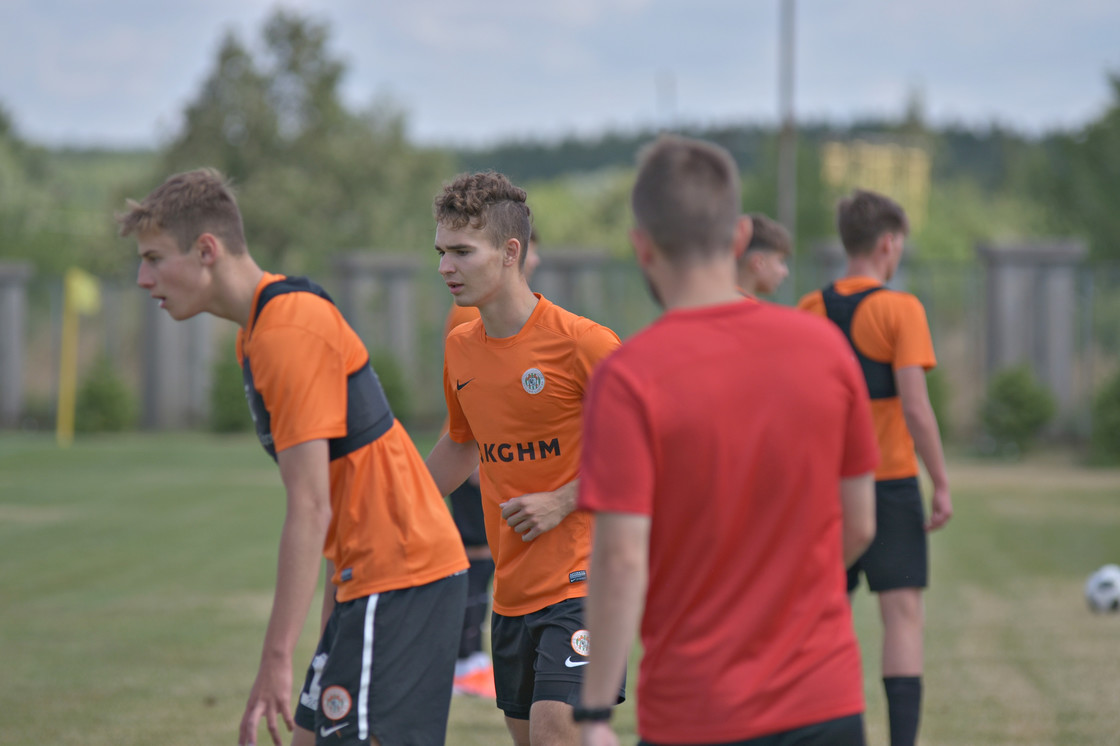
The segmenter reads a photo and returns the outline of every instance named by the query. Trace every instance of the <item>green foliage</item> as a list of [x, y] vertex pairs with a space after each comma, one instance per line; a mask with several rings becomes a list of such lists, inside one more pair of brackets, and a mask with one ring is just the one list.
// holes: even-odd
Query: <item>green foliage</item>
[[1120, 189], [1120, 73], [1108, 76], [1113, 97], [1110, 106], [1100, 118], [1073, 134], [1060, 134], [1049, 137], [1032, 157], [1029, 168], [1023, 179], [1023, 188], [1031, 191], [1062, 220], [1062, 233], [1087, 236], [1093, 256], [1101, 258], [1120, 258], [1120, 210], [1116, 210], [1116, 195]]
[[403, 368], [393, 353], [385, 349], [378, 349], [371, 352], [370, 357], [370, 362], [382, 386], [394, 415], [397, 419], [407, 424], [413, 413], [413, 404], [411, 390]]
[[1027, 450], [1045, 425], [1051, 421], [1056, 411], [1055, 398], [1048, 388], [1038, 382], [1028, 366], [1020, 365], [1000, 371], [990, 379], [980, 413], [982, 426], [997, 450], [1002, 453], [1016, 455]]
[[131, 388], [120, 378], [107, 356], [102, 356], [94, 364], [84, 379], [77, 393], [75, 420], [75, 431], [85, 433], [125, 431], [135, 427], [138, 407]]
[[606, 249], [613, 256], [629, 256], [628, 230], [632, 225], [629, 198], [634, 176], [633, 169], [613, 168], [585, 174], [564, 176], [551, 181], [532, 183], [526, 186], [535, 224], [547, 247], [564, 246], [580, 246]]
[[388, 101], [376, 102], [367, 112], [351, 112], [343, 105], [339, 87], [346, 68], [329, 50], [326, 26], [281, 10], [268, 19], [263, 30], [264, 52], [256, 57], [233, 35], [226, 36], [212, 72], [186, 111], [184, 129], [168, 149], [158, 181], [170, 173], [207, 165], [223, 171], [235, 184], [251, 250], [260, 264], [279, 272], [320, 274], [331, 251], [371, 247], [399, 249], [430, 245], [432, 231], [431, 202], [441, 183], [453, 170], [452, 158], [444, 152], [415, 148], [406, 141], [404, 116]]
[[1095, 462], [1114, 464], [1120, 463], [1120, 370], [1114, 376], [1105, 383], [1097, 393], [1093, 404], [1091, 438], [1091, 455]]
[[246, 400], [241, 368], [231, 350], [229, 354], [221, 355], [213, 364], [208, 425], [211, 432], [222, 433], [244, 432], [252, 429], [252, 420]]
[[926, 377], [927, 387], [930, 403], [937, 421], [940, 435], [943, 440], [948, 440], [952, 432], [951, 421], [949, 411], [951, 394], [946, 376], [939, 367], [927, 373]]

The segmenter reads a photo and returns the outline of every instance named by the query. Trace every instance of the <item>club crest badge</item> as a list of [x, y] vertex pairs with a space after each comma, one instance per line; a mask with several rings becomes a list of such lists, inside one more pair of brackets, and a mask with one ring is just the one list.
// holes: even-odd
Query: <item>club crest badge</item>
[[590, 650], [589, 635], [587, 629], [582, 629], [575, 632], [571, 638], [571, 648], [578, 654], [585, 657], [589, 655]]
[[538, 368], [530, 368], [523, 373], [521, 379], [522, 385], [525, 391], [531, 395], [535, 395], [541, 392], [545, 385], [545, 379], [543, 374]]
[[345, 688], [338, 686], [330, 686], [322, 693], [321, 708], [324, 717], [336, 721], [342, 719], [351, 711], [351, 696]]

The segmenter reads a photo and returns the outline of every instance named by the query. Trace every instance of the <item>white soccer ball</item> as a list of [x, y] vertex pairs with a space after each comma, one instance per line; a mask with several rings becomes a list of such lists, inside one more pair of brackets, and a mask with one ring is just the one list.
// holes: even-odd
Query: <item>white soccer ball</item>
[[1120, 566], [1113, 564], [1106, 564], [1091, 574], [1086, 583], [1084, 594], [1089, 607], [1094, 613], [1113, 613], [1120, 612]]

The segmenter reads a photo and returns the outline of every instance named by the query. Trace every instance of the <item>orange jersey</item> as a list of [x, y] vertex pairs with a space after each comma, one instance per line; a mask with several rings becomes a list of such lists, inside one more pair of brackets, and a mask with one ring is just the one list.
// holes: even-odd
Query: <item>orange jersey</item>
[[[893, 371], [912, 366], [919, 366], [926, 370], [935, 368], [936, 360], [924, 307], [913, 294], [885, 289], [867, 296], [859, 305], [852, 319], [851, 338], [858, 351], [871, 360], [891, 365]], [[872, 399], [871, 406], [882, 461], [874, 473], [877, 481], [917, 476], [919, 470], [913, 440], [905, 421], [900, 397]], [[880, 281], [867, 277], [847, 277], [834, 283], [835, 290], [841, 295], [850, 295], [881, 286]], [[803, 296], [796, 307], [821, 316], [827, 316], [821, 290]]]
[[[311, 440], [327, 439], [332, 452], [329, 466], [331, 517], [322, 553], [333, 565], [339, 603], [384, 591], [425, 585], [469, 567], [457, 530], [425, 464], [402, 425], [393, 418], [386, 401], [377, 428], [367, 428], [355, 443], [347, 420], [358, 405], [348, 400], [355, 376], [369, 376], [369, 357], [364, 345], [330, 300], [313, 292], [286, 292], [272, 297], [257, 315], [258, 301], [264, 287], [285, 279], [282, 275], [266, 274], [254, 293], [252, 318], [237, 337], [237, 355], [251, 386], [251, 403], [258, 400], [264, 409], [253, 408], [261, 443], [277, 452]], [[363, 391], [381, 403], [384, 397], [374, 376]]]
[[[444, 335], [445, 339], [448, 334], [456, 327], [464, 323], [474, 321], [480, 318], [480, 313], [477, 307], [471, 306], [461, 306], [453, 303], [448, 315], [445, 326]], [[445, 418], [441, 431], [441, 435], [449, 431], [449, 418]]]
[[471, 306], [461, 306], [453, 304], [448, 314], [445, 329], [445, 336], [450, 333], [452, 329], [464, 323], [467, 323], [479, 319], [480, 315], [478, 308]]
[[456, 326], [446, 338], [444, 382], [450, 421], [450, 437], [458, 443], [477, 441], [480, 457], [480, 479], [488, 543], [496, 564], [493, 607], [497, 613], [510, 616], [527, 614], [563, 600], [586, 596], [591, 520], [588, 513], [572, 512], [555, 528], [527, 543], [501, 518], [501, 504], [521, 495], [554, 490], [578, 477], [582, 434], [582, 399], [593, 366], [621, 344], [615, 332], [562, 309], [538, 294], [538, 303], [520, 333], [508, 338], [488, 338], [481, 320]]

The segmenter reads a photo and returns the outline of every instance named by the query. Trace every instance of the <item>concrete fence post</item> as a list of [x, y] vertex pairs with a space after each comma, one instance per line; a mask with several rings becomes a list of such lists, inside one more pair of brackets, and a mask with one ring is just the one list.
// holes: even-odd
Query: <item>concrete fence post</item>
[[24, 354], [26, 341], [27, 307], [27, 293], [26, 286], [34, 271], [30, 264], [21, 262], [0, 262], [0, 427], [14, 427], [18, 425], [22, 410]]

